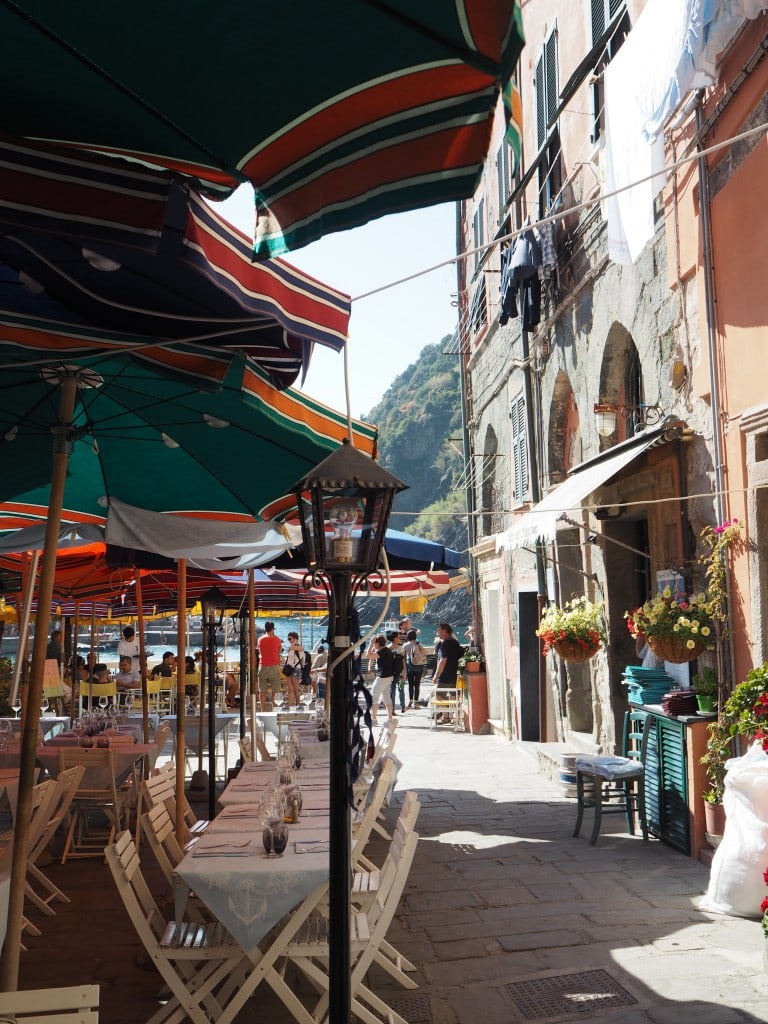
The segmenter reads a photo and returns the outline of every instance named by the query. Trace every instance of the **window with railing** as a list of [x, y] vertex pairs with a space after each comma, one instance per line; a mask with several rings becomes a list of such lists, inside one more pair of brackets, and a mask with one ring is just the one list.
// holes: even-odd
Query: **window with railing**
[[481, 247], [485, 245], [485, 201], [482, 197], [478, 202], [473, 219], [473, 249], [477, 250], [474, 256], [474, 266], [476, 270], [482, 260], [483, 254]]
[[485, 275], [481, 274], [478, 279], [471, 294], [468, 318], [470, 331], [474, 335], [486, 325], [488, 317], [487, 310], [487, 301]]

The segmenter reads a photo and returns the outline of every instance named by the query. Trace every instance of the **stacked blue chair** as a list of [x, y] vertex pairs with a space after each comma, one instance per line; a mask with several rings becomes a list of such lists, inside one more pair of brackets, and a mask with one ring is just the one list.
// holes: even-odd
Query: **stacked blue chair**
[[647, 668], [640, 666], [628, 665], [623, 674], [623, 682], [628, 688], [628, 697], [630, 704], [637, 705], [661, 704], [663, 698], [676, 684], [663, 667], [657, 668]]

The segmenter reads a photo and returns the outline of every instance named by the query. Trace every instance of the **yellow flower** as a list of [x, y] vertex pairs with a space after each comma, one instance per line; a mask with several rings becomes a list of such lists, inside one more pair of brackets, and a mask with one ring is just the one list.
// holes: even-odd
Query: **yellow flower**
[[692, 639], [690, 639], [686, 641], [686, 648], [691, 649], [695, 648], [696, 644], [696, 642]]
[[701, 634], [706, 637], [710, 635], [711, 631], [709, 627], [705, 626], [701, 628]]
[[680, 625], [676, 623], [673, 627], [673, 632], [679, 632], [680, 630]]
[[672, 594], [671, 588], [668, 586], [664, 588], [662, 596], [665, 598], [669, 598], [673, 595]]
[[700, 623], [698, 620], [692, 620], [691, 625], [694, 630], [698, 630]]

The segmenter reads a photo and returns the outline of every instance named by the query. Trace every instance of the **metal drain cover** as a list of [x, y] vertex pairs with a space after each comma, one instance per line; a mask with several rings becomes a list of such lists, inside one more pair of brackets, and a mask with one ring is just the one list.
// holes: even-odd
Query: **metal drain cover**
[[425, 995], [414, 995], [391, 1001], [391, 1009], [411, 1024], [431, 1024], [432, 1017], [429, 1000]]
[[605, 1009], [636, 1004], [637, 1000], [603, 969], [585, 972], [542, 977], [511, 983], [503, 986], [503, 990], [514, 1002], [526, 1021], [535, 1021], [570, 1015], [591, 1013]]

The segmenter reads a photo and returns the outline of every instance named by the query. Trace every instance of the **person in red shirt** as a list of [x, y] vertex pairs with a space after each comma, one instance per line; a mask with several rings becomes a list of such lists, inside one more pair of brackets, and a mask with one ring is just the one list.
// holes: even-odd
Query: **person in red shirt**
[[262, 710], [267, 709], [268, 697], [268, 689], [274, 692], [281, 687], [280, 668], [280, 656], [282, 648], [282, 640], [274, 634], [275, 627], [273, 622], [267, 621], [265, 625], [265, 633], [259, 638], [257, 643], [259, 659], [258, 683]]

